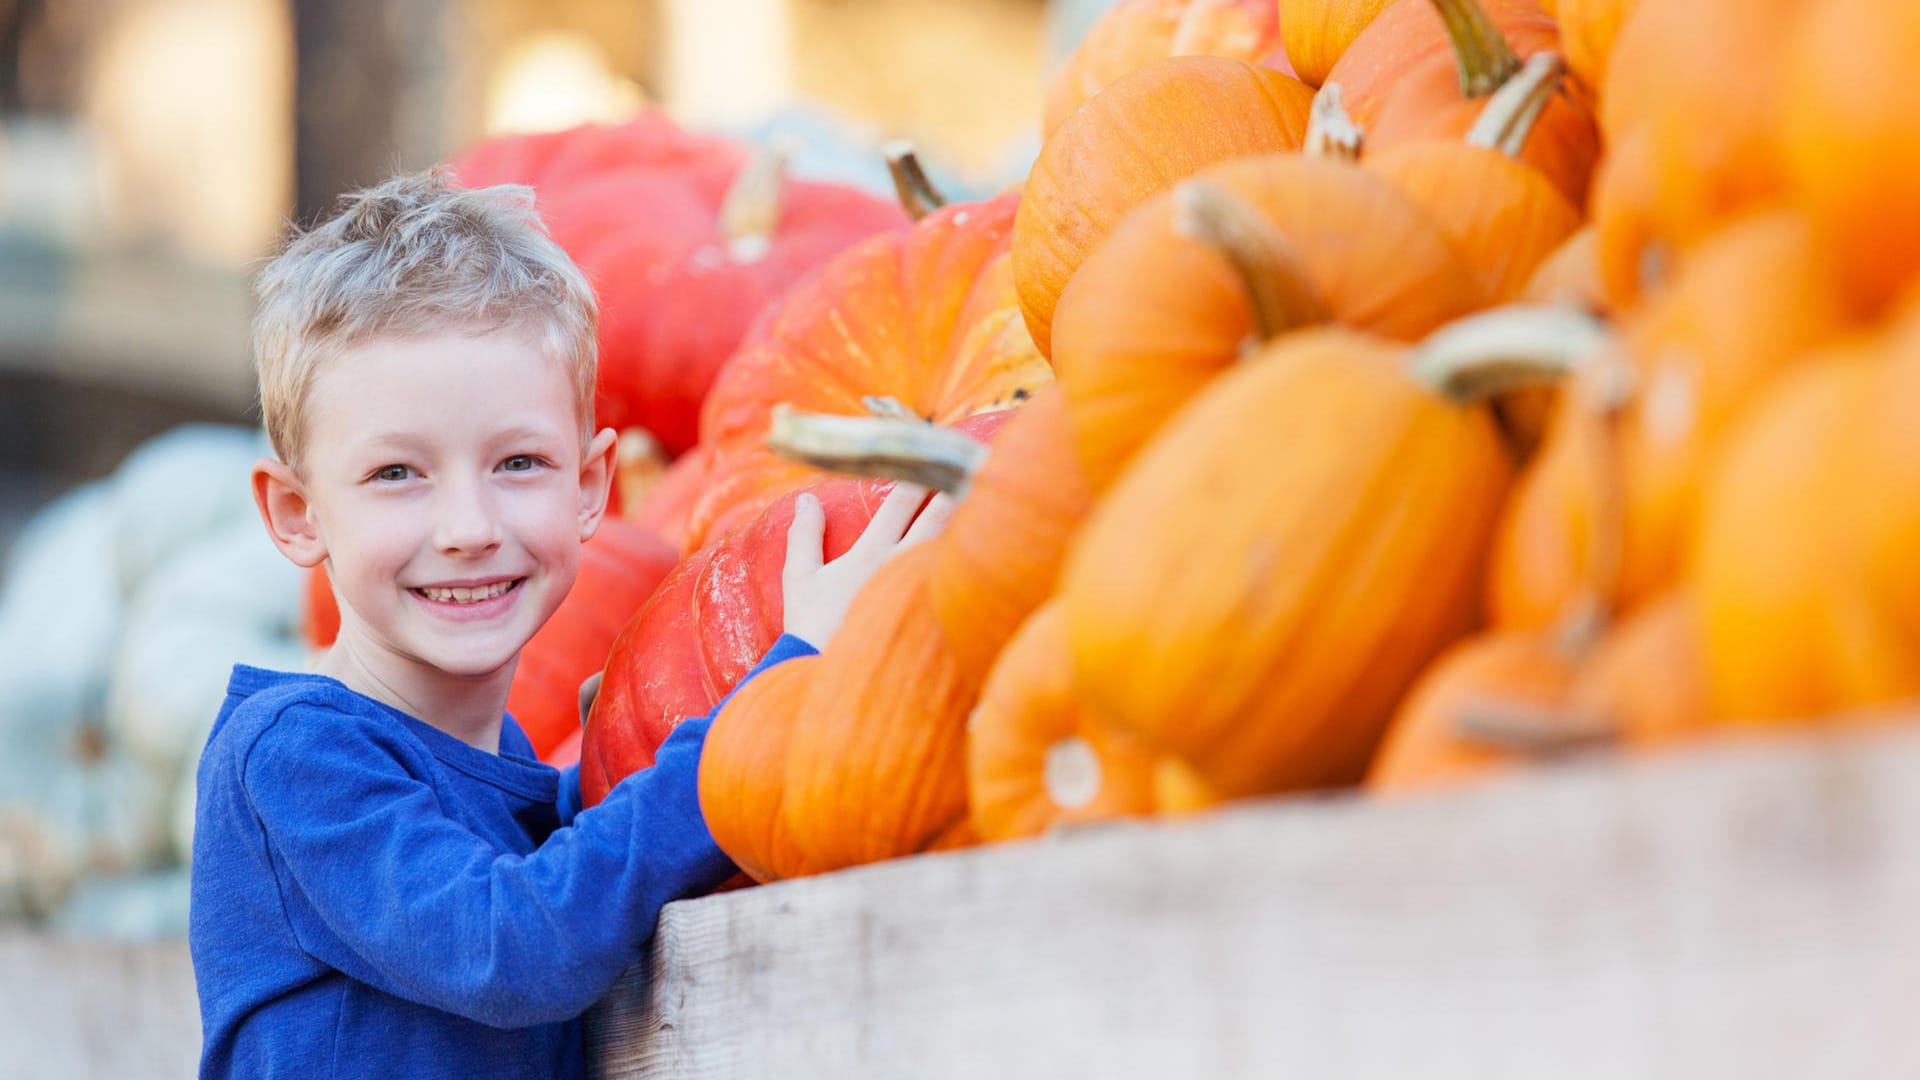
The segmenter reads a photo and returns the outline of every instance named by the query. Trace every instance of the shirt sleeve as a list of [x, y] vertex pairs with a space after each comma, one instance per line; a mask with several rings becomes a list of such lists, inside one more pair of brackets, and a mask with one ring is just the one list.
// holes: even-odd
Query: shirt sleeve
[[[323, 961], [386, 992], [485, 1024], [507, 1028], [572, 1019], [604, 994], [621, 972], [638, 959], [666, 902], [708, 892], [736, 871], [708, 831], [698, 805], [697, 767], [711, 715], [682, 722], [661, 746], [653, 766], [623, 779], [598, 806], [582, 811], [529, 855], [503, 854], [447, 814], [402, 735], [382, 718], [304, 705], [291, 709], [260, 738], [246, 760], [244, 786], [291, 884], [306, 898], [335, 941], [301, 943]], [[749, 676], [811, 647], [782, 638]]]

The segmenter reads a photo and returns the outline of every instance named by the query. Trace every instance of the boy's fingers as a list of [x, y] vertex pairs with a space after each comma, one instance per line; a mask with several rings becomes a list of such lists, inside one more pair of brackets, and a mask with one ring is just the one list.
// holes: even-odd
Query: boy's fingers
[[936, 538], [947, 526], [957, 505], [956, 501], [948, 494], [942, 492], [929, 501], [903, 537], [900, 544], [902, 549]]
[[889, 548], [897, 544], [913, 520], [915, 512], [926, 498], [929, 489], [916, 484], [899, 481], [887, 496], [854, 546], [869, 554], [879, 548]]
[[796, 499], [793, 516], [788, 532], [786, 554], [782, 582], [790, 592], [796, 576], [802, 576], [818, 570], [823, 565], [825, 528], [824, 511], [816, 495], [804, 491]]

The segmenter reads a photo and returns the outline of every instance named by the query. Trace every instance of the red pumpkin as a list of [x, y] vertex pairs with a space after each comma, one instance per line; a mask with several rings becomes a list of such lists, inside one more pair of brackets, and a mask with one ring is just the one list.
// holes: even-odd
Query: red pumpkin
[[[603, 519], [594, 536], [582, 546], [578, 576], [566, 599], [521, 651], [507, 705], [543, 760], [579, 730], [578, 688], [583, 680], [602, 667], [614, 638], [673, 568], [679, 557], [673, 547], [643, 528], [611, 517]], [[331, 645], [339, 630], [340, 613], [323, 569], [317, 568], [309, 578], [306, 623], [309, 643], [321, 649]]]
[[[604, 680], [592, 710], [582, 748], [581, 786], [585, 803], [596, 804], [623, 776], [651, 764], [657, 747], [683, 718], [707, 714], [777, 640], [785, 620], [781, 584], [787, 536], [798, 491], [781, 496], [746, 525], [680, 563], [620, 633], [607, 656]], [[820, 499], [826, 516], [824, 558], [836, 558], [851, 546], [891, 487], [884, 481], [832, 476], [806, 488]], [[1010, 414], [978, 415], [956, 427], [984, 441]]]

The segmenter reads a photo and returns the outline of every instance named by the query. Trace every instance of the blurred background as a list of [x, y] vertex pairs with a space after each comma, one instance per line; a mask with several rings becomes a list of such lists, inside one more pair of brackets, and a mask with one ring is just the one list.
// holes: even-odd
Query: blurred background
[[877, 146], [890, 137], [912, 138], [950, 196], [984, 194], [1022, 179], [1035, 153], [1047, 71], [1109, 3], [1101, 0], [230, 0], [0, 0], [0, 760], [0, 913], [84, 935], [135, 938], [183, 934], [193, 761], [233, 660], [297, 666], [300, 579], [266, 546], [246, 496], [244, 473], [258, 451], [247, 343], [250, 274], [288, 221], [311, 222], [342, 191], [441, 160], [484, 137], [621, 119], [657, 105], [691, 129], [786, 147], [794, 175], [892, 191]]

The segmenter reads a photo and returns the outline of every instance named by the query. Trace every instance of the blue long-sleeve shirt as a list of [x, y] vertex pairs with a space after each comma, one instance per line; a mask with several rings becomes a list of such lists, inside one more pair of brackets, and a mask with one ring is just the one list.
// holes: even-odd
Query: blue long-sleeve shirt
[[[704, 825], [697, 798], [697, 764], [711, 716], [684, 721], [660, 747], [655, 765], [624, 779], [597, 807], [577, 812], [577, 771], [562, 773], [537, 761], [523, 732], [507, 717], [498, 754], [487, 753], [324, 676], [282, 673], [238, 666], [199, 765], [189, 938], [204, 1026], [201, 1077], [343, 1077], [584, 1077], [580, 1016], [641, 955], [664, 903], [711, 890], [735, 871]], [[778, 642], [754, 671], [813, 649], [789, 636]]]

